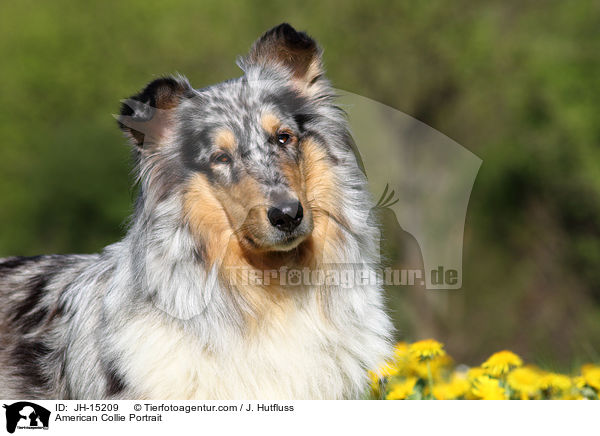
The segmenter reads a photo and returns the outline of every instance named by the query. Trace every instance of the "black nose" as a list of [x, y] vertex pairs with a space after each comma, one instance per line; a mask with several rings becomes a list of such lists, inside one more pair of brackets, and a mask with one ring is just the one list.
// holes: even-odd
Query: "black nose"
[[282, 231], [291, 232], [301, 223], [303, 216], [303, 209], [301, 203], [298, 201], [291, 201], [289, 202], [284, 202], [270, 208], [267, 213], [270, 223], [275, 227]]

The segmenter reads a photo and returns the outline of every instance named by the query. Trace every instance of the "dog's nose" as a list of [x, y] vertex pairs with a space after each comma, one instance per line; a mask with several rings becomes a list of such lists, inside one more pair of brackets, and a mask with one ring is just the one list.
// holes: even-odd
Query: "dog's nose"
[[269, 220], [272, 225], [280, 230], [287, 232], [291, 232], [301, 223], [303, 216], [303, 209], [301, 203], [298, 201], [287, 201], [289, 202], [284, 202], [269, 208], [267, 215]]

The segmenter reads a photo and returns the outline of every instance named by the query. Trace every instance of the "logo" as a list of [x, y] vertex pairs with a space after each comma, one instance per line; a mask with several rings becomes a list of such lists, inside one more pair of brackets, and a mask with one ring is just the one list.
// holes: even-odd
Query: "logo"
[[16, 429], [48, 429], [50, 416], [51, 412], [43, 407], [31, 402], [17, 402], [10, 405], [2, 405], [6, 410], [6, 428], [9, 433], [14, 433]]

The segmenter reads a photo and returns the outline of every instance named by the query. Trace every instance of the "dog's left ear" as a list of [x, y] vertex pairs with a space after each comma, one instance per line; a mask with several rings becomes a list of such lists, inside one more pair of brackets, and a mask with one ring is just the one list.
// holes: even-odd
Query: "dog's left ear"
[[173, 125], [173, 114], [174, 110], [184, 98], [191, 98], [194, 94], [193, 89], [186, 78], [179, 76], [177, 77], [163, 77], [150, 82], [142, 91], [128, 99], [122, 101], [120, 115], [116, 117], [120, 127], [133, 144], [143, 149], [159, 145], [168, 135]]
[[319, 88], [319, 81], [323, 78], [322, 51], [314, 40], [304, 32], [298, 32], [290, 24], [284, 23], [269, 30], [254, 43], [249, 53], [242, 61], [242, 65], [273, 65], [282, 66], [290, 71], [292, 81], [298, 90], [309, 95], [315, 93]]

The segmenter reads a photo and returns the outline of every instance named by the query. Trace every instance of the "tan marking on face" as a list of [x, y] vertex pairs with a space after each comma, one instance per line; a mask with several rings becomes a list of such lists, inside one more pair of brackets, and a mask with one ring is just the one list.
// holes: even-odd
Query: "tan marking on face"
[[212, 186], [204, 175], [198, 173], [193, 176], [188, 185], [184, 198], [184, 210], [185, 218], [198, 243], [203, 247], [207, 263], [210, 267], [223, 258], [229, 250], [233, 233], [226, 212], [212, 190]]
[[[231, 186], [218, 190], [216, 194], [228, 216], [230, 224], [235, 234], [243, 247], [260, 249], [260, 242], [268, 229], [269, 224], [266, 214], [266, 209], [267, 201], [264, 196], [258, 183], [255, 179], [247, 175], [240, 175], [239, 182]], [[258, 247], [254, 247], [255, 242]]]
[[301, 169], [306, 188], [306, 198], [313, 213], [314, 227], [308, 246], [312, 253], [309, 257], [318, 263], [325, 262], [334, 262], [344, 238], [340, 228], [345, 223], [340, 208], [340, 198], [342, 194], [339, 188], [339, 183], [333, 170], [332, 165], [326, 153], [320, 146], [310, 139], [302, 142], [302, 156]]
[[224, 188], [213, 186], [204, 175], [197, 173], [190, 181], [184, 197], [184, 207], [186, 220], [199, 243], [203, 246], [209, 265], [220, 264], [226, 264], [234, 257], [238, 256], [245, 259], [245, 264], [254, 264], [262, 257], [258, 255], [267, 248], [262, 246], [261, 242], [270, 228], [266, 212], [267, 201], [264, 197], [257, 182], [253, 178], [246, 176], [241, 177], [240, 182], [230, 187]]
[[325, 151], [310, 138], [302, 142], [302, 159], [300, 167], [305, 184], [308, 199], [315, 208], [324, 210], [335, 215], [340, 215], [338, 209], [339, 203], [338, 199], [341, 194], [338, 188], [339, 184], [328, 157]]
[[[288, 296], [279, 285], [279, 278], [272, 278], [268, 284], [257, 284], [248, 282], [248, 274], [252, 271], [277, 270], [282, 264], [293, 263], [294, 253], [265, 253], [249, 249], [240, 239], [232, 224], [232, 219], [237, 220], [242, 208], [225, 210], [219, 198], [226, 194], [221, 191], [216, 191], [203, 174], [196, 174], [190, 181], [184, 197], [184, 211], [186, 220], [192, 233], [205, 254], [205, 260], [209, 268], [217, 266], [221, 280], [230, 291], [238, 293], [252, 309], [253, 315], [280, 317], [289, 305]], [[241, 186], [236, 188], [230, 199], [248, 192]], [[249, 216], [243, 225], [248, 226], [254, 218]], [[246, 181], [245, 189], [251, 189], [251, 182]], [[256, 217], [264, 221], [267, 217]]]
[[297, 197], [304, 206], [307, 200], [306, 195], [306, 184], [304, 179], [302, 176], [302, 171], [300, 167], [295, 162], [290, 160], [281, 162], [280, 166], [281, 170], [291, 189], [291, 190]]
[[281, 122], [277, 116], [270, 112], [267, 112], [262, 115], [261, 120], [261, 125], [266, 132], [273, 136], [277, 133], [278, 130], [281, 126]]
[[215, 134], [214, 140], [217, 147], [223, 150], [226, 150], [230, 152], [234, 151], [236, 147], [236, 140], [235, 136], [231, 130], [227, 129], [219, 129]]

